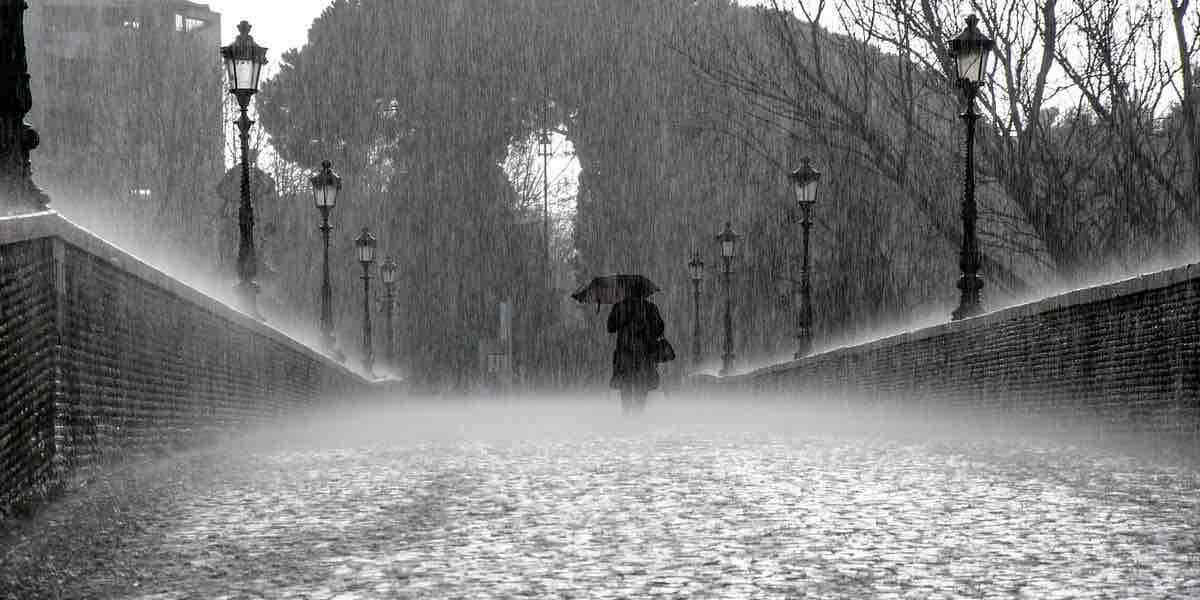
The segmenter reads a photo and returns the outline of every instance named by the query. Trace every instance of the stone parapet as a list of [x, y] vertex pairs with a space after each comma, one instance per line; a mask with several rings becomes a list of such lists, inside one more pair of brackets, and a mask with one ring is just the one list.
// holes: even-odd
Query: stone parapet
[[867, 403], [913, 403], [926, 407], [949, 407], [1098, 423], [1103, 429], [1124, 431], [1146, 430], [1195, 436], [1200, 433], [1200, 265], [1192, 264], [1072, 292], [962, 320], [903, 333], [858, 345], [839, 348], [720, 380], [692, 381], [695, 386], [777, 395], [844, 397]]
[[365, 378], [266, 323], [253, 318], [173, 278], [51, 212], [0, 219], [0, 513], [17, 498], [59, 481], [78, 466], [129, 453], [198, 443], [217, 435], [301, 411], [324, 398], [367, 394], [373, 389]]

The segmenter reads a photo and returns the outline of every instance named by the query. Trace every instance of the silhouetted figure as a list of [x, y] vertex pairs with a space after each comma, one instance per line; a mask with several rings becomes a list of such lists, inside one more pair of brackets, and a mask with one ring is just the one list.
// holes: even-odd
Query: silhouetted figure
[[620, 391], [623, 411], [630, 412], [643, 409], [648, 390], [659, 388], [660, 379], [653, 354], [656, 342], [664, 333], [664, 325], [657, 306], [645, 298], [626, 298], [615, 304], [608, 317], [607, 332], [618, 334], [613, 359], [613, 374], [610, 385]]

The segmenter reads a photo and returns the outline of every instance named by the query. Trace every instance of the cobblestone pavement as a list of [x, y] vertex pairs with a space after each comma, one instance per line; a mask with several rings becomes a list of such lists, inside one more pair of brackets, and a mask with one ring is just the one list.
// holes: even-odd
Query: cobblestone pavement
[[1195, 468], [1047, 441], [851, 430], [836, 433], [810, 418], [806, 428], [781, 425], [804, 420], [804, 414], [708, 407], [652, 407], [641, 419], [621, 419], [608, 404], [396, 409], [330, 424], [303, 423], [214, 451], [191, 454], [123, 476], [122, 482], [67, 497], [7, 539], [0, 566], [8, 570], [9, 597], [125, 598], [141, 600], [247, 598], [860, 598], [1025, 597], [1029, 598], [1200, 597], [1200, 476]]

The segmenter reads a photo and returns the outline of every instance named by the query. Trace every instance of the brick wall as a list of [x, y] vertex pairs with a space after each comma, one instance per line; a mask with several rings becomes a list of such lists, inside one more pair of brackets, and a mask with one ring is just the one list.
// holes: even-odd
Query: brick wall
[[365, 392], [369, 384], [359, 376], [278, 331], [184, 285], [70, 224], [52, 212], [0, 221], [0, 513], [17, 498], [54, 481], [79, 465], [153, 448], [187, 445], [308, 407], [323, 397]]
[[721, 386], [770, 394], [842, 396], [864, 402], [907, 402], [1092, 422], [1114, 431], [1153, 431], [1200, 435], [1200, 265], [1189, 265], [1001, 310], [974, 318], [901, 334], [858, 346], [841, 348], [720, 381]]
[[55, 317], [53, 305], [52, 259], [45, 244], [0, 245], [0, 510], [21, 492], [33, 489], [49, 479], [52, 467], [54, 423], [53, 403], [55, 352]]

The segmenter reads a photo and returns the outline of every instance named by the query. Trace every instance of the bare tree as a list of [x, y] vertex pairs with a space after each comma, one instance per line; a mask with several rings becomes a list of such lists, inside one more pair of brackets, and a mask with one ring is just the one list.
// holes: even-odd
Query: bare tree
[[[945, 192], [956, 180], [954, 145], [946, 143], [954, 137], [954, 101], [937, 68], [940, 63], [919, 50], [922, 36], [932, 37], [892, 4], [868, 3], [842, 7], [834, 18], [848, 34], [836, 36], [819, 25], [828, 11], [823, 1], [814, 7], [785, 5], [777, 1], [759, 11], [761, 39], [747, 39], [732, 32], [714, 32], [702, 43], [677, 45], [700, 73], [744, 103], [741, 110], [753, 120], [770, 122], [798, 144], [824, 149], [826, 155], [841, 156], [877, 176], [908, 199], [922, 222], [952, 246], [960, 236]], [[996, 249], [984, 247], [984, 270], [1004, 287], [1019, 293], [1029, 286], [1023, 276], [994, 256]], [[897, 48], [897, 55], [884, 54], [880, 47]], [[1033, 256], [1039, 249], [1016, 246]]]
[[[958, 33], [960, 16], [973, 11], [996, 44], [992, 82], [980, 101], [984, 115], [979, 165], [985, 186], [1000, 192], [984, 202], [983, 215], [994, 223], [984, 231], [985, 273], [1002, 286], [1018, 292], [1026, 284], [1002, 257], [1016, 257], [1044, 265], [1066, 281], [1079, 280], [1098, 267], [1097, 255], [1120, 262], [1148, 258], [1178, 235], [1172, 217], [1178, 213], [1195, 225], [1200, 206], [1183, 194], [1180, 144], [1186, 144], [1191, 165], [1198, 160], [1191, 61], [1196, 49], [1196, 18], [1187, 13], [1187, 1], [1173, 0], [1169, 16], [1148, 2], [1131, 6], [1119, 0], [1044, 0], [1033, 4], [1023, 0], [862, 0], [831, 6], [820, 0], [790, 4], [775, 0], [758, 14], [764, 39], [748, 41], [732, 33], [712, 33], [715, 43], [681, 45], [697, 70], [717, 85], [739, 95], [750, 118], [775, 122], [800, 142], [841, 149], [904, 193], [944, 240], [955, 244], [959, 233], [946, 208], [958, 135], [953, 106], [960, 104], [947, 40]], [[1172, 86], [1183, 117], [1175, 140], [1163, 134], [1164, 100]], [[1163, 25], [1172, 22], [1179, 56], [1173, 61], [1163, 55]], [[1187, 187], [1200, 190], [1194, 167]], [[821, 24], [827, 22], [842, 33], [829, 33]]]
[[[1188, 12], [1190, 0], [1171, 0], [1171, 17], [1178, 56], [1176, 64], [1178, 68], [1180, 86], [1174, 86], [1175, 96], [1179, 103], [1185, 126], [1183, 130], [1188, 141], [1191, 176], [1190, 182], [1193, 205], [1200, 199], [1200, 129], [1197, 124], [1197, 92], [1192, 63], [1200, 46], [1200, 19]], [[1169, 81], [1176, 82], [1175, 76], [1170, 76]]]

